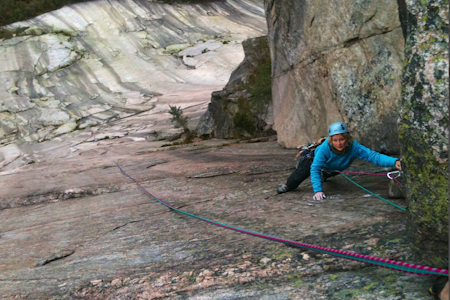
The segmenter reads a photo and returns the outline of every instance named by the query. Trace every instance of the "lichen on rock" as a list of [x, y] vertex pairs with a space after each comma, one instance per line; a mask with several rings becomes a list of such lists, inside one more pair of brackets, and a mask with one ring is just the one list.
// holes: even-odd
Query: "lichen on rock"
[[449, 180], [448, 157], [449, 129], [448, 58], [448, 12], [448, 0], [438, 1], [407, 1], [408, 16], [408, 37], [406, 45], [406, 58], [403, 79], [402, 119], [400, 130], [400, 138], [407, 182], [407, 192], [410, 237], [417, 258], [421, 263], [446, 267], [448, 263], [448, 214]]

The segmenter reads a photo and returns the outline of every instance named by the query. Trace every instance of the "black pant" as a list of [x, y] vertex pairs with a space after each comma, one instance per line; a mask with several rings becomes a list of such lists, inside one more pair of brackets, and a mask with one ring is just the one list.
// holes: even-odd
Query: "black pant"
[[[301, 159], [298, 163], [293, 173], [289, 177], [286, 184], [288, 188], [288, 191], [294, 190], [296, 188], [306, 179], [310, 176], [310, 168], [313, 161], [312, 157], [307, 156]], [[335, 176], [340, 173], [334, 172], [328, 172], [321, 170], [321, 177], [323, 183], [327, 178]]]
[[310, 168], [313, 161], [313, 157], [305, 157], [301, 159], [297, 165], [296, 169], [294, 171], [289, 177], [286, 184], [288, 188], [288, 191], [293, 190], [299, 186], [302, 182], [310, 176]]

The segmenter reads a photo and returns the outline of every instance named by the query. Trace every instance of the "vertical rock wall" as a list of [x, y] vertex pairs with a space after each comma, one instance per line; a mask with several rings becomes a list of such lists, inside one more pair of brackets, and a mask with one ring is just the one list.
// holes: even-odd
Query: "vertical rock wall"
[[403, 82], [404, 80], [402, 111], [402, 121], [400, 129], [400, 142], [402, 146], [402, 152], [407, 180], [407, 194], [410, 232], [412, 245], [417, 254], [417, 258], [424, 264], [435, 266], [448, 267], [448, 215], [449, 181], [448, 154], [449, 132], [449, 103], [448, 96], [449, 74], [448, 47], [449, 39], [448, 32], [449, 26], [448, 15], [449, 11], [448, 0], [436, 0], [434, 1], [405, 1], [408, 13], [408, 35], [405, 54], [406, 58]]
[[328, 126], [333, 122], [342, 121], [348, 123], [354, 137], [367, 146], [379, 151], [398, 152], [398, 113], [401, 95], [401, 78], [404, 55], [404, 39], [396, 0], [334, 0], [330, 1], [280, 0], [267, 0], [266, 5], [266, 16], [268, 24], [272, 63], [274, 120], [279, 142], [282, 146], [293, 147], [318, 138], [327, 133]]

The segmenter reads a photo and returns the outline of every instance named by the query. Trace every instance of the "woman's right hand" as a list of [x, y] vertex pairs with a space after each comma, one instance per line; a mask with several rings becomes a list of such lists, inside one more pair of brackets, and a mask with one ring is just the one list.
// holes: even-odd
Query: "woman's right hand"
[[322, 199], [326, 198], [325, 194], [322, 192], [318, 192], [314, 194], [313, 199], [314, 200], [324, 200]]

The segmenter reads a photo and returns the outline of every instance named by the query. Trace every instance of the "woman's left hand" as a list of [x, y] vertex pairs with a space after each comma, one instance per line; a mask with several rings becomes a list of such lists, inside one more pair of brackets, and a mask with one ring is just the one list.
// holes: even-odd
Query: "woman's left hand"
[[401, 165], [400, 159], [399, 161], [398, 159], [395, 163], [395, 166], [398, 170], [402, 170]]
[[314, 200], [318, 200], [316, 201], [322, 200], [327, 197], [325, 195], [323, 192], [318, 192], [314, 194], [313, 199]]

